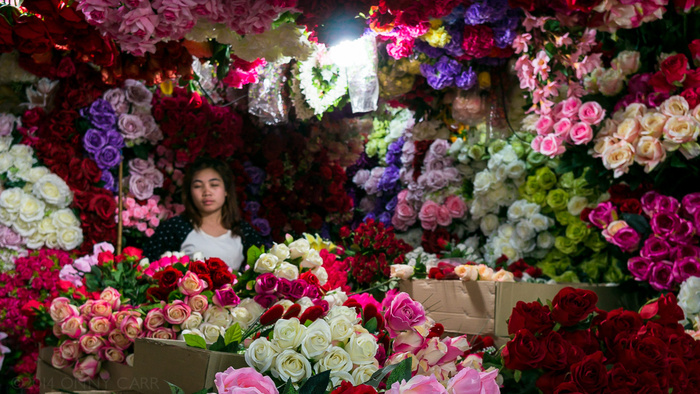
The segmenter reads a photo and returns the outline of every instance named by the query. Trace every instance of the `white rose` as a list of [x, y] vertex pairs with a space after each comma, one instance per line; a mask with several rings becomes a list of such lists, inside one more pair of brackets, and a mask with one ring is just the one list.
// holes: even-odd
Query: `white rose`
[[[26, 247], [30, 249], [39, 249], [45, 245], [46, 243], [46, 235], [38, 232], [34, 232], [30, 237], [25, 239], [26, 243]], [[47, 245], [47, 246], [52, 247], [52, 246]]]
[[350, 338], [345, 348], [354, 364], [371, 364], [375, 358], [374, 358], [378, 349], [378, 345], [374, 336], [370, 334], [359, 334], [353, 333]]
[[661, 113], [657, 112], [649, 112], [642, 117], [640, 123], [642, 131], [639, 133], [643, 136], [651, 136], [656, 138], [660, 138], [663, 132], [664, 125], [668, 119], [668, 117]]
[[285, 278], [291, 280], [296, 280], [299, 276], [299, 268], [295, 265], [284, 261], [280, 263], [274, 271], [274, 275], [279, 278]]
[[546, 250], [551, 248], [554, 244], [555, 240], [555, 238], [551, 233], [547, 232], [542, 232], [538, 234], [537, 239], [537, 247], [541, 248]]
[[522, 220], [516, 224], [515, 229], [515, 234], [522, 240], [528, 240], [535, 237], [535, 231], [533, 226], [531, 222], [527, 220]]
[[26, 222], [33, 222], [41, 220], [44, 216], [46, 205], [44, 202], [29, 194], [24, 194], [21, 199], [20, 203], [19, 216], [20, 219]]
[[30, 146], [26, 145], [19, 144], [15, 144], [10, 148], [9, 153], [13, 156], [18, 159], [23, 159], [27, 161], [31, 161], [36, 160], [33, 158], [34, 150]]
[[5, 189], [0, 195], [0, 207], [5, 208], [9, 212], [14, 213], [19, 212], [21, 205], [22, 197], [26, 194], [20, 188], [16, 188]]
[[686, 281], [682, 283], [678, 297], [678, 304], [684, 311], [686, 318], [690, 318], [694, 315], [700, 313], [700, 277], [691, 276]]
[[37, 228], [36, 227], [36, 223], [28, 223], [18, 218], [12, 223], [11, 227], [15, 232], [23, 237], [27, 238], [32, 236], [36, 232]]
[[570, 214], [574, 216], [579, 216], [583, 209], [588, 205], [588, 201], [586, 197], [580, 196], [573, 196], [569, 201], [567, 205], [567, 209]]
[[352, 383], [350, 384], [356, 385], [356, 383], [350, 372], [341, 371], [339, 372], [331, 372], [330, 376], [331, 384], [334, 387], [340, 386], [344, 380], [345, 381]]
[[285, 382], [291, 380], [294, 384], [310, 377], [312, 372], [309, 360], [300, 354], [292, 350], [287, 349], [278, 355], [272, 367], [271, 371], [273, 376], [278, 379]]
[[262, 253], [259, 257], [255, 263], [254, 267], [254, 271], [260, 273], [269, 273], [274, 272], [278, 264], [279, 260], [275, 255], [268, 253]]
[[304, 257], [300, 264], [300, 267], [305, 268], [309, 268], [313, 269], [322, 265], [323, 264], [323, 260], [320, 255], [319, 252], [314, 249], [310, 249]]
[[327, 283], [328, 279], [328, 274], [325, 268], [321, 266], [319, 266], [311, 271], [314, 273], [318, 279], [321, 286], [325, 285]]
[[509, 239], [514, 235], [515, 231], [515, 227], [513, 224], [509, 223], [505, 223], [498, 227], [497, 233], [500, 238]]
[[293, 260], [300, 257], [305, 258], [309, 252], [310, 248], [310, 244], [308, 240], [302, 238], [294, 241], [289, 244], [289, 248], [290, 256]]
[[59, 248], [58, 237], [56, 233], [51, 233], [53, 234], [49, 234], [43, 235], [45, 244], [47, 248], [55, 249]]
[[179, 336], [178, 337], [179, 340], [184, 340], [184, 335], [189, 334], [197, 335], [203, 338], [204, 338], [204, 334], [197, 328], [198, 329], [186, 329], [180, 332]]
[[81, 228], [77, 227], [66, 227], [68, 228], [59, 229], [57, 233], [57, 241], [59, 246], [64, 250], [72, 250], [79, 246], [83, 241], [83, 233]]
[[497, 216], [493, 214], [488, 214], [482, 218], [480, 224], [480, 228], [484, 235], [490, 235], [498, 228], [499, 224], [499, 220]]
[[295, 302], [300, 305], [302, 309], [300, 313], [302, 313], [308, 308], [314, 305], [313, 301], [308, 297], [302, 297]]
[[59, 177], [55, 174], [47, 174], [40, 178], [33, 186], [32, 191], [34, 195], [41, 198], [48, 203], [55, 205], [60, 208], [66, 208], [72, 201], [72, 194], [66, 183]]
[[333, 308], [338, 306], [342, 306], [346, 302], [348, 298], [347, 294], [338, 288], [329, 292], [322, 298], [329, 303], [329, 308]]
[[314, 366], [314, 372], [318, 373], [329, 370], [336, 373], [339, 372], [350, 372], [353, 367], [353, 363], [348, 352], [337, 346], [332, 346], [326, 351], [318, 362]]
[[518, 179], [524, 175], [526, 168], [526, 164], [522, 161], [518, 160], [511, 163], [506, 167], [506, 172], [508, 177], [512, 179]]
[[6, 226], [11, 226], [13, 222], [17, 220], [18, 216], [18, 212], [11, 212], [4, 208], [0, 208], [0, 223], [1, 223]]
[[361, 365], [355, 368], [352, 372], [352, 377], [356, 385], [359, 385], [369, 381], [374, 373], [378, 371], [378, 367], [373, 364], [364, 364], [366, 365]]
[[220, 335], [223, 336], [225, 335], [225, 328], [213, 324], [207, 323], [202, 323], [199, 327], [199, 329], [203, 335], [204, 339], [209, 343], [213, 343], [217, 341]]
[[307, 328], [299, 322], [298, 318], [294, 318], [287, 320], [283, 319], [276, 321], [273, 331], [273, 342], [279, 349], [295, 349], [300, 345], [305, 336]]
[[524, 215], [524, 210], [523, 212], [524, 204], [524, 200], [519, 200], [515, 202], [508, 208], [507, 214], [509, 222], [510, 221], [515, 221], [523, 217]]
[[487, 191], [489, 187], [495, 180], [493, 176], [490, 171], [484, 169], [484, 171], [477, 173], [474, 180], [474, 191], [478, 193], [483, 193]]
[[203, 321], [203, 319], [202, 315], [198, 312], [192, 312], [191, 314], [180, 326], [181, 329], [194, 329], [198, 328]]
[[276, 355], [281, 351], [271, 343], [265, 337], [261, 337], [252, 342], [245, 352], [245, 359], [247, 364], [260, 372], [266, 372], [274, 362]]
[[232, 320], [234, 323], [238, 323], [240, 327], [244, 330], [248, 328], [252, 322], [257, 318], [253, 317], [247, 309], [243, 307], [236, 307], [231, 309]]
[[225, 328], [229, 327], [232, 323], [232, 317], [230, 312], [226, 308], [214, 305], [210, 305], [204, 313], [203, 316], [204, 322]]
[[389, 267], [391, 271], [390, 276], [392, 278], [397, 278], [405, 280], [411, 278], [414, 273], [414, 267], [409, 265], [401, 264], [394, 264]]
[[8, 152], [3, 152], [1, 153], [0, 154], [0, 173], [5, 173], [13, 166], [15, 158]]
[[331, 344], [331, 332], [329, 324], [325, 320], [319, 319], [308, 326], [304, 337], [301, 343], [301, 353], [309, 359], [314, 359], [325, 351]]
[[523, 217], [530, 217], [535, 214], [540, 212], [540, 206], [534, 203], [525, 203], [523, 206]]
[[538, 232], [546, 230], [550, 225], [550, 219], [546, 216], [539, 213], [532, 215], [529, 220], [534, 229]]
[[331, 341], [346, 341], [354, 333], [354, 329], [355, 323], [351, 320], [344, 316], [338, 316], [327, 320], [330, 328], [331, 336]]
[[329, 321], [337, 317], [343, 317], [355, 324], [359, 323], [360, 319], [355, 308], [351, 308], [346, 306], [338, 306], [328, 311], [326, 316], [326, 320]]
[[76, 227], [80, 225], [79, 221], [71, 209], [60, 209], [51, 213], [50, 217], [54, 226], [58, 229], [70, 227]]
[[279, 261], [283, 261], [289, 258], [290, 256], [290, 252], [288, 247], [284, 244], [275, 244], [269, 251], [269, 253], [275, 255], [278, 259]]
[[32, 167], [28, 169], [21, 171], [18, 175], [21, 179], [25, 181], [33, 184], [39, 181], [44, 175], [50, 174], [50, 170], [48, 168], [41, 166], [36, 167]]

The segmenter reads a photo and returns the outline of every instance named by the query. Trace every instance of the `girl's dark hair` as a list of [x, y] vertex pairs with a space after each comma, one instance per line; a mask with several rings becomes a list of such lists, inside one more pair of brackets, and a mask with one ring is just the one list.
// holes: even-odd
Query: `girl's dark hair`
[[221, 219], [223, 227], [231, 230], [232, 234], [239, 235], [241, 234], [240, 222], [241, 218], [237, 199], [235, 183], [233, 174], [229, 165], [223, 161], [207, 157], [200, 157], [195, 160], [186, 170], [183, 182], [182, 197], [185, 208], [184, 214], [186, 218], [190, 220], [195, 228], [200, 228], [202, 224], [202, 216], [195, 206], [192, 199], [191, 188], [194, 176], [197, 172], [207, 169], [211, 169], [217, 172], [222, 178], [226, 194], [226, 200], [222, 208], [222, 217]]

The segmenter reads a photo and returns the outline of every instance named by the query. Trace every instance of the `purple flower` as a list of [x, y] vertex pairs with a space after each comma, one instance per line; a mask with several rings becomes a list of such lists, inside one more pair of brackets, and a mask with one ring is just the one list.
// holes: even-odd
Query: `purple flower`
[[254, 300], [264, 308], [268, 308], [273, 305], [277, 301], [277, 297], [273, 294], [260, 294], [255, 296], [254, 295]]
[[650, 236], [645, 242], [643, 247], [640, 252], [640, 256], [644, 258], [649, 259], [653, 261], [658, 261], [668, 259], [670, 252], [670, 246], [664, 239], [654, 236]]
[[307, 287], [309, 287], [309, 285], [305, 280], [301, 279], [296, 280], [292, 281], [288, 294], [290, 299], [296, 300], [303, 297]]
[[260, 208], [260, 203], [256, 201], [246, 201], [245, 204], [244, 210], [249, 213], [253, 217], [257, 216], [258, 213]]
[[495, 46], [499, 48], [505, 48], [511, 45], [516, 35], [514, 30], [506, 28], [494, 28], [493, 30]]
[[460, 72], [462, 68], [461, 64], [457, 61], [447, 56], [443, 56], [436, 62], [435, 66], [437, 71], [442, 74], [446, 74], [454, 77], [454, 76]]
[[106, 145], [107, 145], [108, 141], [107, 135], [101, 130], [91, 128], [87, 130], [83, 138], [83, 143], [86, 151], [93, 155], [94, 155]]
[[84, 110], [80, 113], [89, 119], [93, 126], [99, 129], [104, 130], [114, 129], [117, 118], [114, 110], [110, 103], [102, 99], [96, 99], [86, 111]]
[[668, 237], [672, 235], [676, 231], [677, 231], [680, 225], [680, 219], [677, 214], [659, 213], [652, 217], [650, 224], [652, 229], [655, 234], [664, 237]]
[[645, 281], [648, 279], [653, 262], [647, 258], [641, 257], [634, 257], [629, 259], [627, 264], [630, 272], [638, 281]]
[[21, 246], [25, 244], [25, 239], [10, 228], [2, 225], [0, 225], [0, 247], [7, 248], [15, 250], [20, 250]]
[[245, 171], [251, 179], [251, 183], [255, 185], [260, 185], [265, 179], [266, 174], [265, 171], [258, 167], [254, 166], [246, 166]]
[[683, 197], [682, 202], [683, 210], [688, 216], [692, 217], [695, 213], [695, 212], [700, 211], [700, 193], [692, 193]]
[[385, 211], [380, 214], [377, 218], [377, 219], [387, 227], [392, 226], [392, 218], [393, 214]]
[[115, 129], [111, 130], [107, 130], [107, 137], [108, 141], [107, 144], [114, 147], [118, 149], [125, 147], [125, 144], [123, 136]]
[[395, 166], [386, 167], [381, 177], [377, 186], [377, 190], [387, 192], [395, 189], [399, 181], [400, 169]]
[[116, 148], [112, 146], [107, 146], [96, 154], [94, 159], [98, 167], [103, 170], [109, 169], [119, 164], [122, 158], [120, 151]]
[[447, 27], [447, 31], [451, 37], [451, 41], [443, 48], [448, 55], [454, 57], [458, 57], [464, 55], [464, 49], [462, 48], [463, 34], [463, 28], [464, 28], [462, 24], [455, 24]]
[[278, 278], [277, 289], [278, 295], [284, 298], [288, 298], [292, 283], [289, 279], [285, 278]]
[[462, 72], [462, 73], [455, 77], [455, 85], [459, 88], [464, 90], [468, 90], [475, 86], [477, 79], [477, 74], [471, 67], [467, 70]]
[[653, 288], [658, 291], [671, 290], [673, 286], [674, 281], [673, 270], [673, 264], [668, 261], [661, 261], [652, 265], [651, 272], [649, 278], [649, 282], [652, 287]]
[[396, 207], [398, 203], [398, 198], [397, 196], [393, 196], [385, 206], [385, 209], [388, 211], [393, 212]]
[[265, 236], [269, 235], [271, 230], [268, 220], [267, 220], [263, 218], [257, 218], [252, 220], [252, 224], [258, 231], [260, 235]]
[[278, 278], [274, 274], [270, 273], [266, 273], [257, 277], [255, 287], [255, 291], [259, 294], [273, 294], [277, 292]]
[[421, 40], [417, 40], [414, 45], [414, 49], [427, 55], [428, 57], [436, 59], [444, 55], [445, 53], [444, 49], [431, 46], [430, 44], [426, 42]]
[[104, 187], [105, 189], [113, 192], [117, 192], [118, 186], [115, 179], [113, 175], [110, 171], [104, 170], [106, 171], [102, 171], [101, 177], [101, 181], [105, 183]]
[[680, 283], [684, 282], [687, 279], [692, 276], [700, 276], [700, 262], [697, 258], [689, 257], [685, 257], [685, 258], [675, 261], [673, 268], [673, 275], [675, 282]]
[[486, 3], [475, 2], [467, 8], [464, 17], [464, 23], [468, 25], [477, 25], [482, 24], [493, 21], [497, 19], [500, 19], [501, 15], [495, 15], [497, 11], [495, 8]]
[[397, 140], [391, 143], [387, 149], [387, 153], [385, 157], [385, 162], [386, 160], [387, 165], [392, 165], [401, 166], [401, 160], [400, 160], [402, 153], [402, 148], [405, 142], [403, 136]]
[[240, 303], [240, 299], [231, 286], [215, 290], [215, 293], [213, 297], [215, 304], [222, 306], [236, 306]]

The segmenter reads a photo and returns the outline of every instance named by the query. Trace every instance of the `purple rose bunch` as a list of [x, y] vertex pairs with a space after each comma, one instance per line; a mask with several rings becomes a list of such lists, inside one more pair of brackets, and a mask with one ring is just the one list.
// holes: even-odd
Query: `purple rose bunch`
[[141, 82], [129, 79], [124, 82], [123, 88], [110, 89], [103, 94], [103, 98], [110, 103], [116, 112], [118, 129], [124, 138], [128, 147], [145, 142], [155, 145], [164, 138], [162, 132], [151, 113], [153, 93]]
[[435, 192], [452, 186], [459, 187], [462, 180], [461, 175], [454, 165], [454, 160], [447, 154], [450, 144], [447, 140], [437, 139], [430, 146], [427, 152], [424, 160], [422, 173], [417, 180], [418, 185], [427, 193]]
[[619, 247], [626, 252], [633, 252], [639, 248], [640, 236], [638, 232], [633, 228], [624, 220], [619, 220], [617, 209], [610, 200], [606, 202], [601, 203], [589, 213], [588, 220], [595, 226], [603, 230], [602, 234], [607, 242], [611, 243]]
[[659, 291], [670, 290], [675, 288], [691, 276], [700, 276], [700, 248], [696, 245], [698, 241], [698, 231], [700, 227], [700, 193], [693, 193], [685, 196], [681, 202], [674, 198], [652, 191], [645, 194], [641, 199], [642, 208], [649, 221], [652, 233], [645, 241], [639, 256], [628, 259], [628, 268], [637, 281], [648, 281], [653, 288]]
[[128, 180], [129, 188], [129, 192], [134, 195], [136, 199], [145, 200], [149, 199], [153, 194], [155, 188], [159, 188], [163, 186], [164, 178], [163, 174], [155, 165], [152, 158], [145, 160], [137, 158], [130, 160], [128, 166], [130, 175]]
[[314, 304], [328, 307], [328, 302], [322, 302], [322, 293], [319, 287], [302, 279], [297, 279], [291, 280], [282, 277], [278, 277], [272, 273], [266, 273], [258, 276], [255, 281], [254, 290], [258, 294], [254, 296], [254, 300], [264, 307], [268, 308], [280, 300], [285, 299], [295, 302], [304, 297], [308, 297]]
[[463, 66], [460, 62], [447, 56], [441, 56], [436, 63], [432, 65], [425, 63], [420, 65], [421, 74], [426, 78], [428, 83], [433, 89], [440, 90], [451, 86], [455, 86], [461, 89], [466, 90], [470, 89], [475, 86], [477, 79], [477, 74], [471, 67], [467, 68]]
[[104, 174], [119, 164], [122, 159], [122, 155], [121, 150], [124, 146], [124, 139], [117, 129], [117, 116], [111, 104], [105, 100], [98, 99], [88, 107], [81, 110], [81, 115], [89, 121], [91, 125], [83, 137], [83, 145], [90, 158], [94, 160], [99, 168], [103, 171], [103, 180], [106, 183], [105, 188], [112, 191], [116, 191], [114, 178]]

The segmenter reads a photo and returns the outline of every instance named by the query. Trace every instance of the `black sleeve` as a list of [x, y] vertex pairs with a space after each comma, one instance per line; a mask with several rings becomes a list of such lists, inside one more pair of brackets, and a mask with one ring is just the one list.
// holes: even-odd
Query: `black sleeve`
[[182, 245], [188, 234], [192, 231], [193, 227], [187, 220], [180, 216], [176, 216], [160, 224], [156, 229], [155, 233], [145, 242], [143, 251], [145, 256], [152, 262], [158, 260], [162, 254], [168, 251], [180, 251]]
[[243, 244], [244, 263], [246, 262], [248, 249], [252, 246], [256, 246], [259, 247], [265, 243], [262, 238], [259, 234], [250, 224], [243, 220], [241, 222], [241, 228]]

